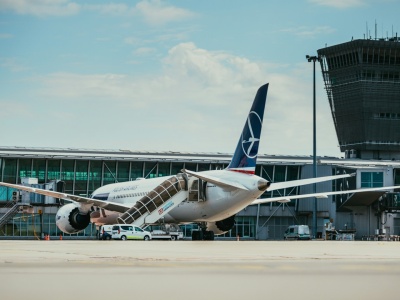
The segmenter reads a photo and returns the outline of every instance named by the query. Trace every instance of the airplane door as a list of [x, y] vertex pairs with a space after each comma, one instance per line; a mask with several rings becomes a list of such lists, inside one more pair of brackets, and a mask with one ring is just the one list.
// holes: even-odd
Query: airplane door
[[191, 183], [189, 190], [189, 195], [188, 200], [191, 201], [205, 201], [206, 199], [206, 188], [207, 182], [204, 182], [203, 180], [195, 178]]
[[188, 196], [189, 201], [199, 201], [199, 181], [200, 180], [196, 179], [192, 181], [189, 190], [189, 198]]

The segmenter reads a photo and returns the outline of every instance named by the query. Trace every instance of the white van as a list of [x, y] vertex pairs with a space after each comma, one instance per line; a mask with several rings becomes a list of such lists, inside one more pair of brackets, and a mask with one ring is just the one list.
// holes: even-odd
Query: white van
[[112, 229], [113, 225], [103, 225], [99, 227], [99, 240], [110, 240], [112, 235]]
[[115, 224], [112, 228], [112, 239], [118, 239], [125, 240], [129, 239], [146, 240], [150, 240], [152, 237], [150, 232], [144, 230], [137, 226], [132, 225]]
[[304, 240], [309, 240], [311, 239], [309, 227], [308, 225], [291, 225], [293, 226], [289, 226], [285, 232], [284, 237], [285, 240], [291, 239]]

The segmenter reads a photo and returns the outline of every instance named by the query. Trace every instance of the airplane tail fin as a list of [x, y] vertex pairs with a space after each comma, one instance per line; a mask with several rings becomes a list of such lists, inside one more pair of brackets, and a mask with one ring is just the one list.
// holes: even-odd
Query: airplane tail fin
[[249, 113], [240, 138], [239, 139], [235, 152], [231, 161], [227, 168], [227, 170], [250, 174], [255, 174], [256, 161], [258, 153], [259, 144], [262, 126], [264, 112], [268, 87], [268, 83], [259, 88], [256, 95], [252, 106]]

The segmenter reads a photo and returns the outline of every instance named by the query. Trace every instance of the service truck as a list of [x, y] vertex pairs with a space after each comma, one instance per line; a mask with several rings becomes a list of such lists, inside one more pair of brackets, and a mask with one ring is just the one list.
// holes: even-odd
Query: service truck
[[157, 226], [153, 226], [154, 228], [151, 232], [152, 238], [153, 240], [160, 239], [179, 240], [184, 238], [184, 235], [182, 231], [178, 225], [172, 224], [163, 224], [165, 225]]

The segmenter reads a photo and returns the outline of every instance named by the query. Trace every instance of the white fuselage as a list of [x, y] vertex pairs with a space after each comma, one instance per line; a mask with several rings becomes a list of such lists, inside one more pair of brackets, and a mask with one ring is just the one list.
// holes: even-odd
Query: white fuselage
[[[225, 219], [237, 213], [247, 206], [261, 195], [266, 190], [259, 190], [258, 184], [260, 180], [265, 180], [257, 176], [224, 170], [217, 170], [215, 171], [206, 171], [198, 173], [221, 179], [239, 183], [244, 187], [243, 189], [227, 186], [218, 186], [213, 183], [207, 182], [203, 184], [201, 180], [193, 176], [189, 176], [188, 185], [188, 190], [182, 191], [187, 194], [186, 200], [182, 202], [168, 212], [164, 217], [164, 222], [169, 223], [213, 222]], [[92, 197], [109, 201], [125, 205], [131, 207], [144, 196], [171, 176], [166, 176], [150, 179], [145, 179], [107, 185], [99, 188], [93, 193]], [[97, 225], [110, 223], [114, 223], [116, 219], [120, 214], [108, 211], [102, 211], [100, 217], [92, 216], [91, 221]]]

